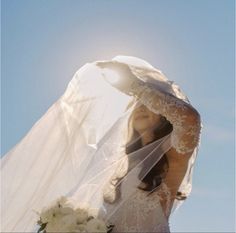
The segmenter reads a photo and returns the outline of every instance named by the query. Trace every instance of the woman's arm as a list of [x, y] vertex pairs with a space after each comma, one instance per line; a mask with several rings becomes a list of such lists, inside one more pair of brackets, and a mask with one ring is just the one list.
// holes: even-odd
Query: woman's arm
[[155, 88], [144, 83], [139, 82], [138, 81], [132, 89], [134, 95], [138, 97], [142, 103], [146, 105], [150, 110], [157, 114], [161, 114], [167, 118], [173, 126], [173, 131], [171, 137], [173, 147], [179, 154], [183, 154], [192, 153], [194, 149], [198, 144], [200, 139], [201, 123], [200, 116], [198, 112], [190, 105], [184, 102], [179, 100], [175, 97], [169, 94], [163, 93]]
[[176, 150], [172, 149], [166, 153], [167, 157], [169, 161], [169, 166], [168, 171], [163, 181], [162, 186], [164, 185], [165, 186], [167, 190], [162, 190], [158, 192], [158, 196], [160, 197], [160, 203], [162, 207], [164, 214], [165, 212], [166, 217], [169, 217], [172, 207], [173, 204], [180, 185], [186, 173], [188, 166], [188, 161], [189, 157], [183, 156], [176, 156], [175, 151]]
[[[97, 62], [96, 65], [103, 69], [110, 69], [114, 71], [119, 75], [120, 79], [119, 81], [114, 83], [110, 80], [107, 80], [112, 85], [116, 88], [125, 93], [129, 95], [135, 96], [153, 112], [164, 116], [170, 121], [173, 126], [173, 131], [171, 136], [172, 144], [173, 148], [180, 154], [191, 153], [198, 144], [200, 139], [201, 123], [200, 116], [198, 112], [189, 104], [185, 102], [180, 100], [174, 96], [168, 93], [163, 92], [158, 86], [154, 86], [138, 78], [132, 71], [128, 65], [114, 61], [105, 62]], [[157, 81], [161, 86], [166, 81]], [[108, 78], [105, 71], [105, 70], [103, 74], [106, 80]], [[145, 77], [145, 74], [141, 75]]]

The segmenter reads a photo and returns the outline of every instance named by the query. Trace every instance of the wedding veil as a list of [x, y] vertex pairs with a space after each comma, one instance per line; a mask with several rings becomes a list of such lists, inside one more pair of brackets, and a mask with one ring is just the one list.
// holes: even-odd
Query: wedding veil
[[[145, 147], [127, 155], [126, 148], [128, 142], [130, 118], [134, 109], [139, 105], [139, 99], [126, 95], [115, 88], [105, 79], [100, 68], [94, 62], [86, 64], [75, 73], [65, 92], [49, 109], [45, 114], [32, 128], [24, 138], [1, 159], [2, 192], [1, 198], [2, 232], [26, 232], [34, 229], [38, 217], [36, 213], [56, 199], [61, 196], [67, 196], [78, 205], [85, 202], [98, 209], [100, 214], [107, 219], [119, 208], [121, 202], [126, 200], [140, 183], [140, 172], [143, 178], [171, 147], [170, 133]], [[170, 81], [163, 75], [153, 78], [149, 75], [148, 79], [143, 75], [143, 80], [158, 86], [166, 93], [170, 93], [179, 100], [190, 103], [187, 97], [174, 82]], [[172, 212], [178, 207], [191, 192], [193, 167], [199, 147], [196, 147], [189, 161], [187, 171], [179, 189], [180, 196], [176, 198]], [[122, 194], [120, 199], [109, 206], [104, 204], [105, 189], [106, 185], [114, 174], [122, 178]], [[134, 57], [118, 56], [112, 59], [131, 66], [135, 66], [144, 70], [144, 74], [146, 69], [155, 71], [156, 69], [146, 62]], [[108, 72], [106, 78], [114, 77], [114, 72]], [[108, 197], [113, 199], [112, 194]]]

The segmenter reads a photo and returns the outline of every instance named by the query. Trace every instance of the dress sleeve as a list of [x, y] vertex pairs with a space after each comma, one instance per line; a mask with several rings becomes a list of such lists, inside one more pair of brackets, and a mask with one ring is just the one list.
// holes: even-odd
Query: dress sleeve
[[199, 143], [200, 139], [201, 123], [200, 116], [196, 109], [186, 102], [179, 99], [173, 95], [162, 91], [155, 87], [155, 88], [147, 83], [140, 80], [136, 80], [131, 86], [130, 93], [136, 97], [154, 113], [163, 115], [173, 126], [173, 131], [171, 137], [171, 142], [173, 147], [179, 154], [184, 154], [192, 152]]

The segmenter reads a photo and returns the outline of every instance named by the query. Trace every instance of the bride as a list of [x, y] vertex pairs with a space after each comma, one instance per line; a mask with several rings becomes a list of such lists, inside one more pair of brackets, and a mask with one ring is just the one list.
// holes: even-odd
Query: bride
[[55, 199], [61, 196], [66, 196], [75, 207], [81, 203], [87, 203], [97, 211], [97, 217], [114, 226], [111, 232], [170, 232], [169, 223], [170, 214], [189, 196], [191, 190], [193, 166], [196, 158], [200, 141], [201, 122], [199, 114], [176, 84], [165, 77], [163, 73], [144, 61], [134, 57], [118, 56], [110, 61], [100, 61], [87, 64], [76, 73], [64, 94], [34, 126], [21, 142], [3, 157], [1, 171], [3, 180], [2, 185], [2, 231], [21, 232], [33, 231], [38, 217], [35, 213], [51, 203]]

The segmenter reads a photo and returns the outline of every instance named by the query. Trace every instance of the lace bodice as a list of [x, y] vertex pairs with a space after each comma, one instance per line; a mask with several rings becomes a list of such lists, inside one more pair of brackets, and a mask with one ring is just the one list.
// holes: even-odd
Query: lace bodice
[[[139, 189], [128, 198], [120, 207], [108, 220], [108, 222], [115, 225], [115, 226], [112, 232], [116, 233], [117, 232], [170, 232], [169, 228], [168, 219], [166, 216], [168, 216], [170, 209], [170, 205], [163, 213], [162, 207], [160, 203], [160, 199], [163, 194], [167, 197], [169, 204], [170, 202], [170, 193], [165, 183], [162, 183], [158, 189], [158, 190], [148, 195], [147, 192]], [[105, 205], [110, 205], [106, 203]]]
[[[152, 111], [157, 114], [160, 114], [166, 117], [166, 119], [170, 121], [173, 126], [173, 130], [171, 138], [173, 148], [175, 148], [177, 152], [183, 154], [192, 152], [196, 146], [198, 146], [200, 139], [200, 132], [202, 127], [199, 114], [191, 105], [184, 101], [182, 101], [174, 96], [168, 93], [161, 91], [161, 88], [155, 87], [151, 84], [144, 82], [137, 78], [132, 84], [129, 91], [131, 93], [135, 96], [145, 105]], [[133, 68], [132, 71], [136, 76], [139, 76], [139, 70]]]

